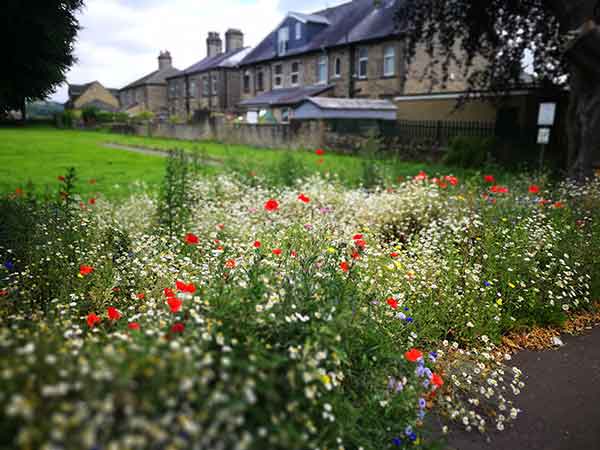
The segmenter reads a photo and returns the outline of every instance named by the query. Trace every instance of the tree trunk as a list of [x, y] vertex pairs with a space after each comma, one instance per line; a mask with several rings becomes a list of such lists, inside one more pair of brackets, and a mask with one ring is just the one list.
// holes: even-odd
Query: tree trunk
[[598, 51], [600, 47], [600, 32], [594, 23], [591, 28], [577, 39], [566, 52], [571, 64], [570, 91], [570, 102], [568, 116], [569, 149], [568, 154], [569, 176], [580, 181], [593, 175], [594, 164], [600, 162], [600, 55]]
[[594, 164], [600, 162], [600, 83], [592, 79], [583, 71], [573, 68], [571, 78], [571, 87], [568, 123], [569, 133], [569, 177], [581, 181], [593, 175]]
[[24, 97], [21, 102], [20, 108], [21, 114], [21, 119], [24, 123], [27, 119], [26, 102], [26, 100]]

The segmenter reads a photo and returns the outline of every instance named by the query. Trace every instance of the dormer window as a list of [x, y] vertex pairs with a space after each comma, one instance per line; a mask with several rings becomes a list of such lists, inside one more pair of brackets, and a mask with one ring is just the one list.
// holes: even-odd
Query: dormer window
[[289, 28], [287, 27], [283, 27], [278, 30], [278, 54], [281, 55], [287, 54], [286, 53], [289, 47]]
[[295, 38], [296, 40], [300, 40], [302, 36], [302, 24], [299, 22], [298, 21], [295, 25]]

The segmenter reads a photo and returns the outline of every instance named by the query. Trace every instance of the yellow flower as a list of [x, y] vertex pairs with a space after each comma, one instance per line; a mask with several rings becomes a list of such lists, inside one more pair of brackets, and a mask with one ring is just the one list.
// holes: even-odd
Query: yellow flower
[[510, 287], [514, 289], [516, 286], [512, 283], [510, 282], [508, 283], [509, 287]]
[[503, 301], [500, 297], [496, 302], [498, 306], [502, 306], [503, 302]]
[[331, 247], [330, 246], [327, 250], [328, 253], [333, 254], [335, 253], [335, 248]]
[[331, 383], [331, 379], [330, 378], [327, 374], [322, 374], [320, 378], [323, 383], [324, 384], [326, 385]]

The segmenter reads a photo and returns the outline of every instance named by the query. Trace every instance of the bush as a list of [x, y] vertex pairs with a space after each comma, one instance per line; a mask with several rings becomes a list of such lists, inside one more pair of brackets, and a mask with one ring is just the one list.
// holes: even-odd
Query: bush
[[451, 140], [448, 150], [444, 158], [444, 163], [452, 166], [466, 168], [480, 168], [484, 166], [489, 159], [494, 142], [493, 138], [463, 137], [457, 137]]
[[88, 125], [95, 125], [98, 121], [98, 117], [100, 113], [100, 110], [95, 107], [91, 106], [83, 109], [81, 115], [82, 113], [82, 118], [85, 124]]

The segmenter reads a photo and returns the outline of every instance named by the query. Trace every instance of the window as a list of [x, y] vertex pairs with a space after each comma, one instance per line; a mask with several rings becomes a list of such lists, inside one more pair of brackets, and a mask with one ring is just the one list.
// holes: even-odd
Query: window
[[244, 73], [243, 82], [243, 87], [244, 93], [249, 93], [250, 91], [250, 73], [251, 72], [247, 71]]
[[289, 122], [290, 110], [289, 108], [282, 108], [281, 112], [282, 114], [282, 120], [281, 118], [282, 123], [287, 123]]
[[302, 35], [302, 26], [300, 22], [297, 22], [295, 25], [295, 39], [297, 40], [301, 39]]
[[282, 72], [283, 74], [282, 65], [283, 64], [278, 64], [274, 66], [274, 74], [273, 83], [275, 88], [279, 88], [282, 87], [283, 79]]
[[317, 76], [318, 82], [319, 83], [327, 83], [328, 79], [328, 59], [326, 55], [321, 55], [323, 56], [319, 56], [317, 68], [318, 72]]
[[384, 48], [384, 63], [383, 72], [384, 76], [395, 76], [395, 48], [392, 46], [388, 46]]
[[364, 47], [359, 49], [358, 75], [358, 78], [367, 78], [368, 70], [368, 49]]
[[264, 83], [263, 74], [262, 70], [257, 73], [257, 91], [263, 91], [264, 89]]
[[208, 76], [204, 76], [202, 79], [203, 83], [203, 95], [205, 96], [209, 96], [210, 94], [210, 85]]
[[278, 53], [279, 55], [283, 55], [287, 52], [288, 48], [289, 40], [289, 29], [286, 27], [284, 27], [278, 30]]
[[290, 81], [292, 86], [297, 86], [299, 83], [299, 66], [300, 66], [299, 62], [293, 62], [291, 66], [291, 68]]
[[218, 79], [216, 74], [213, 74], [212, 77], [212, 94], [215, 95], [218, 93]]
[[197, 94], [197, 89], [196, 83], [193, 79], [189, 84], [189, 96], [193, 98], [195, 98]]
[[336, 57], [334, 67], [334, 77], [337, 78], [341, 77], [341, 59], [340, 57]]

